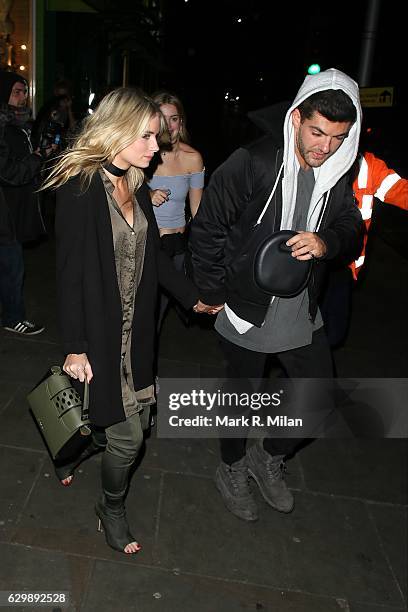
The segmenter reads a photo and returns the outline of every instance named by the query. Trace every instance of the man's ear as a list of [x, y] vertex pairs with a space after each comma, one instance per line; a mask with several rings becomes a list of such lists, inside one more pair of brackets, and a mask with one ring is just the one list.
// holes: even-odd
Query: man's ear
[[291, 117], [292, 115], [292, 123], [295, 129], [298, 129], [301, 123], [301, 115], [299, 110], [297, 109], [299, 108], [295, 108], [292, 112]]

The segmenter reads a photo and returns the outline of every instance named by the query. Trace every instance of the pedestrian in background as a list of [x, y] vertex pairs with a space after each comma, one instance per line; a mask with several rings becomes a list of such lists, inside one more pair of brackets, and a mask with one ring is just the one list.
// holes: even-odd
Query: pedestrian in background
[[[2, 107], [1, 136], [3, 143], [3, 161], [7, 161], [2, 167], [0, 179], [2, 194], [2, 200], [0, 207], [0, 293], [2, 327], [12, 333], [28, 336], [39, 334], [44, 330], [44, 326], [26, 318], [23, 292], [24, 272], [23, 244], [37, 240], [46, 233], [41, 213], [39, 198], [35, 190], [39, 187], [42, 158], [39, 151], [34, 152], [30, 139], [31, 121], [31, 110], [27, 104], [28, 94], [28, 83], [21, 75], [11, 72], [0, 72], [0, 103]], [[44, 151], [44, 157], [51, 152], [50, 148]]]
[[366, 230], [363, 247], [357, 258], [347, 266], [341, 263], [334, 264], [331, 268], [321, 300], [320, 307], [330, 345], [334, 348], [342, 344], [346, 338], [350, 322], [352, 307], [352, 292], [359, 275], [364, 265], [374, 203], [374, 198], [383, 203], [397, 207], [402, 210], [408, 212], [408, 181], [386, 165], [385, 161], [377, 157], [372, 153], [367, 151], [359, 154], [351, 172], [352, 185], [355, 198], [362, 215]]
[[[157, 153], [148, 172], [154, 171], [148, 182], [154, 212], [160, 233], [162, 247], [172, 259], [174, 265], [177, 270], [184, 270], [186, 243], [186, 214], [190, 218], [194, 218], [199, 206], [204, 186], [204, 166], [201, 154], [190, 145], [186, 125], [185, 112], [180, 98], [173, 94], [166, 92], [160, 92], [153, 95], [154, 101], [158, 104], [167, 124], [170, 138], [170, 146], [163, 149]], [[169, 301], [168, 295], [161, 293], [160, 297], [158, 327], [160, 329]], [[186, 210], [187, 200], [189, 207], [188, 214]]]

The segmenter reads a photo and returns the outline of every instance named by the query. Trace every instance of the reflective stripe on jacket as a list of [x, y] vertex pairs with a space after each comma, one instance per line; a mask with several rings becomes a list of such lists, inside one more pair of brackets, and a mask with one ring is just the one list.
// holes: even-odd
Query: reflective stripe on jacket
[[[372, 153], [367, 152], [359, 157], [359, 173], [353, 183], [353, 190], [365, 224], [368, 232], [370, 226], [373, 207], [373, 201], [374, 197], [385, 203], [393, 205], [408, 211], [408, 180], [402, 178], [393, 170], [387, 167], [386, 163], [382, 160], [374, 156]], [[359, 258], [350, 264], [355, 280], [364, 262], [367, 234], [364, 240], [364, 246]]]

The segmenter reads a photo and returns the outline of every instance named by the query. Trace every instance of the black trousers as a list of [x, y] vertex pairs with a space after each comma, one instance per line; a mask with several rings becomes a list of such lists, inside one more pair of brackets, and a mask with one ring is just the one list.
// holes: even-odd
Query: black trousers
[[[278, 359], [286, 374], [290, 378], [333, 378], [332, 358], [330, 348], [323, 326], [313, 334], [312, 343], [306, 346], [274, 354]], [[233, 379], [259, 379], [263, 378], [269, 354], [252, 351], [234, 344], [221, 337], [220, 341], [222, 350], [227, 361], [227, 377]], [[220, 438], [221, 459], [227, 464], [231, 464], [239, 460], [245, 455], [246, 443], [246, 438]], [[291, 455], [302, 440], [295, 438], [265, 438], [263, 443], [266, 451], [273, 455]]]
[[354, 286], [354, 282], [351, 271], [348, 267], [331, 270], [328, 277], [327, 282], [321, 301], [319, 305], [329, 343], [331, 347], [337, 347], [344, 343], [349, 329], [352, 305], [352, 293]]

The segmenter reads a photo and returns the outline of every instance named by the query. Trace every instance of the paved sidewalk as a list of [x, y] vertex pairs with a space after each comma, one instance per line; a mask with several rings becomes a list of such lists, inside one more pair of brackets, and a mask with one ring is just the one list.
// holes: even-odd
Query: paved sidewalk
[[[56, 332], [53, 241], [27, 252], [27, 308], [29, 316], [46, 324], [46, 333], [28, 339], [0, 331], [0, 590], [69, 591], [72, 611], [207, 612], [271, 611], [276, 612], [393, 612], [406, 610], [407, 448], [406, 440], [319, 440], [307, 446], [288, 464], [288, 482], [297, 500], [294, 512], [286, 516], [270, 509], [256, 490], [261, 520], [249, 525], [226, 512], [212, 479], [219, 458], [217, 440], [158, 440], [154, 427], [146, 444], [145, 455], [132, 480], [127, 505], [133, 531], [144, 547], [134, 558], [113, 551], [106, 546], [103, 535], [97, 533], [93, 505], [99, 489], [99, 457], [92, 458], [77, 471], [73, 485], [65, 490], [54, 477], [50, 459], [28, 411], [25, 395], [51, 364], [62, 362]], [[355, 312], [347, 345], [335, 354], [339, 376], [398, 377], [407, 376], [407, 292], [408, 262], [398, 258], [393, 249], [374, 237], [374, 256], [363, 287], [355, 293]], [[186, 330], [172, 310], [162, 332], [159, 367], [160, 376], [215, 376], [223, 366], [214, 331], [202, 319]]]

